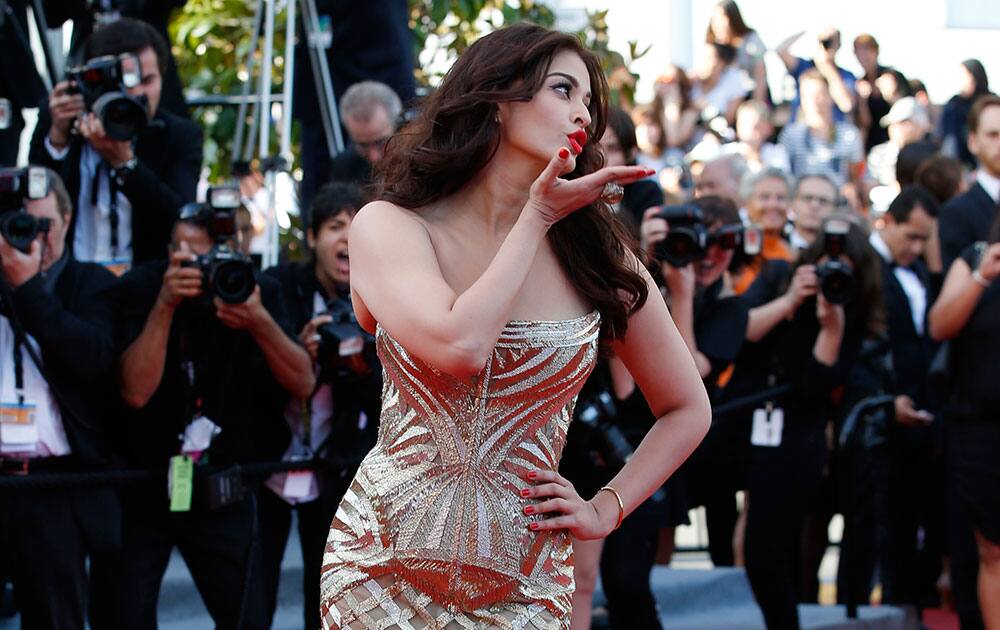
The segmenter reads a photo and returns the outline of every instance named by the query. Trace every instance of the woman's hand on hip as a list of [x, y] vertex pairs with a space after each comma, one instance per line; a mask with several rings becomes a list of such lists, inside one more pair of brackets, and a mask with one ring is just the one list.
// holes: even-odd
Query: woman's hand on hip
[[612, 531], [617, 520], [617, 514], [602, 515], [598, 511], [593, 502], [584, 500], [576, 491], [571, 482], [556, 472], [547, 470], [539, 470], [527, 474], [527, 480], [534, 485], [522, 490], [522, 496], [526, 501], [531, 500], [537, 501], [527, 503], [523, 509], [524, 513], [530, 516], [535, 514], [546, 515], [543, 519], [530, 522], [529, 529], [536, 532], [540, 531], [566, 529], [577, 540], [591, 540], [605, 537]]

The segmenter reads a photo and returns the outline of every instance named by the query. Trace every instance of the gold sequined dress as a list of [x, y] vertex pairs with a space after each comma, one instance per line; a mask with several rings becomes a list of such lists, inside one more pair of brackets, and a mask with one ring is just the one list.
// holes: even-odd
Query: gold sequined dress
[[530, 470], [557, 469], [576, 397], [596, 361], [600, 316], [596, 311], [575, 319], [552, 321], [512, 321], [503, 329], [486, 368], [474, 379], [462, 380], [439, 371], [411, 355], [380, 326], [376, 332], [377, 349], [385, 372], [382, 414], [377, 444], [363, 461], [332, 522], [323, 559], [321, 586], [321, 612], [324, 628], [568, 628], [574, 587], [571, 540], [565, 530], [533, 532], [527, 526], [535, 517], [525, 515], [520, 491], [529, 485], [524, 476]]

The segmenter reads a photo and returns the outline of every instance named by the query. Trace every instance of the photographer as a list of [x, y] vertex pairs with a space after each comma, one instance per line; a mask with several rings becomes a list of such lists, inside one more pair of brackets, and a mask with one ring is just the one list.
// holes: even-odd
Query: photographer
[[[49, 28], [58, 28], [67, 21], [72, 21], [73, 33], [68, 57], [71, 63], [79, 62], [83, 45], [92, 32], [123, 17], [133, 18], [150, 24], [165, 41], [169, 41], [168, 24], [173, 11], [184, 6], [187, 0], [42, 0]], [[162, 107], [179, 116], [187, 117], [188, 113], [174, 57], [168, 49], [163, 73], [163, 90]]]
[[237, 188], [209, 189], [208, 203], [187, 205], [173, 228], [169, 262], [158, 261], [132, 269], [123, 280], [120, 330], [123, 348], [119, 375], [123, 400], [133, 410], [125, 431], [125, 448], [134, 465], [168, 469], [170, 496], [164, 496], [162, 484], [127, 489], [122, 552], [111, 568], [118, 628], [155, 627], [158, 590], [172, 549], [177, 546], [183, 555], [209, 611], [218, 628], [265, 628], [261, 574], [256, 549], [256, 490], [244, 480], [235, 464], [255, 459], [265, 449], [268, 427], [280, 416], [279, 385], [296, 397], [308, 398], [315, 384], [307, 353], [295, 341], [276, 282], [256, 272], [250, 260], [231, 251], [235, 233], [234, 212], [240, 201]]
[[[69, 256], [64, 245], [73, 210], [65, 187], [55, 174], [39, 167], [29, 168], [48, 188], [26, 200], [4, 192], [0, 232], [0, 268], [3, 276], [0, 351], [0, 474], [33, 475], [37, 473], [95, 471], [109, 464], [108, 440], [111, 430], [106, 402], [112, 399], [110, 371], [115, 359], [112, 325], [112, 296], [117, 280], [100, 266], [76, 261]], [[83, 629], [87, 600], [86, 560], [90, 554], [110, 551], [120, 540], [120, 506], [114, 491], [108, 486], [9, 490], [0, 493], [0, 540], [11, 570], [23, 628]], [[22, 177], [36, 179], [25, 170], [2, 173], [0, 178]], [[10, 224], [15, 219], [22, 229]]]
[[362, 331], [354, 318], [350, 301], [348, 235], [352, 219], [363, 203], [359, 191], [352, 185], [331, 182], [319, 190], [312, 202], [311, 223], [306, 235], [314, 257], [309, 261], [273, 267], [266, 273], [280, 284], [290, 321], [310, 355], [318, 379], [316, 390], [306, 397], [285, 397], [284, 422], [269, 424], [275, 435], [267, 442], [285, 447], [276, 456], [287, 460], [318, 460], [326, 464], [317, 470], [274, 474], [267, 482], [260, 501], [261, 535], [267, 616], [271, 620], [276, 606], [280, 573], [293, 511], [297, 513], [299, 537], [304, 565], [303, 577], [305, 628], [319, 627], [319, 589], [320, 567], [330, 523], [360, 461], [375, 442], [381, 405], [381, 367], [374, 356], [374, 339]]
[[[743, 344], [747, 323], [747, 309], [733, 291], [732, 272], [740, 269], [748, 259], [745, 243], [746, 230], [742, 225], [736, 205], [722, 197], [709, 196], [695, 199], [690, 206], [669, 207], [659, 212], [650, 209], [643, 226], [644, 248], [659, 261], [660, 276], [665, 287], [672, 317], [689, 348], [710, 395], [717, 393], [720, 377], [736, 358]], [[680, 472], [686, 490], [687, 508], [705, 505], [707, 514], [710, 555], [715, 566], [732, 566], [734, 562], [733, 536], [737, 517], [735, 493], [743, 485], [742, 472], [745, 468], [745, 437], [730, 430], [735, 426], [713, 423], [707, 436]], [[692, 246], [697, 233], [705, 233], [705, 241]]]
[[[149, 24], [124, 18], [97, 30], [82, 47], [88, 70], [72, 73], [70, 78], [57, 84], [49, 97], [48, 110], [43, 109], [32, 140], [31, 161], [47, 165], [61, 173], [75, 202], [74, 220], [70, 227], [71, 254], [79, 260], [99, 262], [120, 274], [131, 265], [163, 258], [180, 205], [194, 200], [202, 156], [202, 130], [195, 124], [159, 108], [162, 76], [165, 69], [167, 44]], [[94, 110], [105, 112], [103, 119]]]
[[818, 239], [803, 252], [794, 268], [782, 260], [769, 261], [743, 298], [750, 309], [746, 343], [736, 361], [736, 369], [726, 391], [728, 400], [742, 398], [788, 383], [792, 391], [760, 404], [757, 409], [732, 413], [722, 422], [737, 422], [750, 429], [750, 460], [747, 475], [748, 498], [746, 534], [747, 574], [768, 628], [798, 628], [798, 590], [803, 519], [820, 486], [826, 459], [826, 422], [831, 414], [831, 393], [843, 381], [864, 337], [882, 328], [881, 274], [876, 257], [861, 229], [844, 219], [827, 219]]
[[[1000, 482], [1000, 468], [996, 454], [1000, 445], [1000, 401], [996, 380], [996, 366], [1000, 356], [1000, 253], [1000, 218], [996, 218], [990, 230], [988, 243], [981, 241], [965, 248], [949, 269], [940, 295], [930, 311], [929, 324], [931, 336], [937, 340], [951, 340], [950, 371], [953, 375], [950, 396], [946, 404], [946, 416], [949, 422], [947, 463], [949, 478], [949, 491], [963, 519], [971, 521], [978, 553], [978, 591], [980, 612], [987, 628], [1000, 627]], [[958, 592], [956, 582], [956, 597], [972, 595]], [[977, 620], [963, 619], [971, 624]]]

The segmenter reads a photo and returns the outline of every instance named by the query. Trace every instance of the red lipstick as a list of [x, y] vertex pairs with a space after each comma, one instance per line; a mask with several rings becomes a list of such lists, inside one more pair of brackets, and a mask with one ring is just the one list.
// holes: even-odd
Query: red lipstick
[[578, 129], [572, 133], [567, 135], [572, 149], [575, 154], [581, 153], [583, 147], [587, 141], [587, 136], [586, 131], [582, 129]]

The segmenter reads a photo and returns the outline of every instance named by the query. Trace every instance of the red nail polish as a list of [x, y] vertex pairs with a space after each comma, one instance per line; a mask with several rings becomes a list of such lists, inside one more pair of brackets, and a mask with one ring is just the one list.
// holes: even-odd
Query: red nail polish
[[537, 478], [537, 472], [530, 472], [526, 475], [529, 480], [533, 480]]
[[569, 150], [564, 147], [559, 150], [558, 154], [561, 159], [567, 159], [569, 156]]
[[526, 497], [530, 496], [530, 490], [528, 489], [522, 489], [520, 492], [520, 493], [522, 497]]
[[533, 531], [537, 531], [539, 529], [539, 525], [537, 522], [533, 522], [529, 524], [529, 529]]
[[530, 505], [525, 507], [523, 511], [524, 511], [525, 514], [533, 514], [535, 510], [536, 509], [532, 506]]

